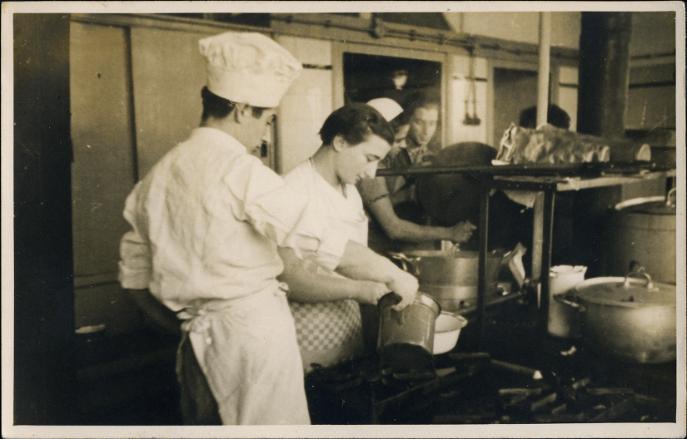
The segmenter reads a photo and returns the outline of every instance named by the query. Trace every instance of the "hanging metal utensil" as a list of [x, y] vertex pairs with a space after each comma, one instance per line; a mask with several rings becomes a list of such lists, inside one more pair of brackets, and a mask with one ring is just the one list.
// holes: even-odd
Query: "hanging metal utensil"
[[[478, 125], [482, 122], [477, 115], [476, 100], [476, 91], [475, 68], [475, 63], [474, 50], [472, 47], [469, 51], [470, 56], [468, 78], [468, 89], [464, 103], [465, 105], [465, 117], [462, 124], [474, 126]], [[470, 102], [472, 105], [472, 114], [470, 114], [469, 107]]]

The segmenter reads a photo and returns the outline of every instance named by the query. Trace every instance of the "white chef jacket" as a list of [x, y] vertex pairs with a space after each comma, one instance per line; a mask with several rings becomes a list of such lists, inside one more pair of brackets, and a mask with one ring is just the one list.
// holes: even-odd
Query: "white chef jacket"
[[281, 178], [248, 153], [243, 145], [227, 133], [213, 128], [202, 127], [194, 130], [189, 139], [169, 151], [136, 186], [126, 201], [124, 215], [132, 228], [121, 240], [120, 282], [124, 288], [139, 289], [146, 288], [165, 305], [189, 319], [182, 328], [187, 329], [200, 366], [207, 378], [225, 424], [258, 424], [309, 423], [301, 366], [292, 318], [276, 277], [284, 268], [276, 250], [277, 245], [291, 247], [300, 256], [332, 270], [338, 263], [348, 239], [330, 228], [320, 211], [308, 202], [307, 197], [287, 187]]
[[134, 230], [124, 235], [121, 244], [120, 281], [125, 288], [147, 288], [171, 309], [177, 311], [195, 300], [229, 299], [241, 297], [277, 286], [276, 276], [282, 272], [283, 265], [276, 251], [276, 244], [288, 247], [330, 269], [335, 269], [348, 238], [331, 232], [327, 223], [321, 220], [321, 212], [309, 204], [306, 196], [287, 187], [279, 176], [266, 167], [231, 136], [217, 129], [201, 127], [194, 130], [190, 138], [170, 151], [134, 189], [127, 199], [124, 215]]
[[[309, 372], [313, 363], [326, 367], [354, 357], [362, 353], [363, 346], [361, 317], [358, 303], [353, 300], [340, 300], [327, 302], [305, 303], [294, 301], [289, 302], [295, 320], [298, 342], [305, 371]], [[367, 245], [368, 221], [360, 195], [355, 185], [347, 184], [340, 191], [334, 188], [315, 169], [311, 160], [307, 160], [296, 167], [285, 176], [285, 180], [289, 186], [305, 195], [326, 217], [329, 225], [336, 230], [337, 235], [345, 236], [349, 239], [363, 245]], [[310, 268], [315, 272], [338, 275], [325, 268], [315, 266]]]

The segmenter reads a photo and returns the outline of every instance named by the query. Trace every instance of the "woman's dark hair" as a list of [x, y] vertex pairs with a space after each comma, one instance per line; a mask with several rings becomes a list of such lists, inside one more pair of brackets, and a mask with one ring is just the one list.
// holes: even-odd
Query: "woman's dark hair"
[[[234, 102], [216, 95], [210, 91], [206, 86], [201, 91], [202, 102], [203, 110], [201, 118], [202, 121], [206, 121], [210, 118], [222, 119], [230, 114], [236, 106]], [[267, 108], [251, 106], [253, 117], [257, 118], [261, 117], [263, 112]]]
[[389, 144], [393, 144], [394, 138], [394, 131], [392, 127], [377, 110], [367, 104], [357, 103], [353, 103], [344, 106], [336, 110], [329, 115], [325, 121], [319, 133], [324, 144], [331, 144], [333, 140], [337, 135], [341, 135], [349, 144], [356, 145], [364, 141], [371, 135], [376, 135], [386, 140]]

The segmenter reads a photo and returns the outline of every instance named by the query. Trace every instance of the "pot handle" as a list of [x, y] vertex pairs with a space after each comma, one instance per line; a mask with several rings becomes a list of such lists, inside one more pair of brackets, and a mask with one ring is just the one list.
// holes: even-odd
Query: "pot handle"
[[655, 286], [650, 275], [646, 272], [644, 266], [638, 266], [640, 267], [635, 267], [635, 269], [627, 274], [623, 284], [626, 289], [630, 287], [630, 277], [640, 277], [644, 278], [647, 282], [646, 282], [645, 286], [647, 290], [652, 291], [656, 290]]
[[578, 312], [582, 312], [586, 311], [586, 307], [585, 307], [577, 301], [576, 297], [572, 295], [566, 294], [557, 294], [553, 296], [556, 301], [572, 308], [578, 311]]
[[402, 253], [398, 252], [389, 253], [390, 258], [396, 260], [400, 262], [403, 270], [412, 274], [417, 277], [420, 275], [419, 267], [417, 263], [419, 261], [419, 257], [409, 257]]

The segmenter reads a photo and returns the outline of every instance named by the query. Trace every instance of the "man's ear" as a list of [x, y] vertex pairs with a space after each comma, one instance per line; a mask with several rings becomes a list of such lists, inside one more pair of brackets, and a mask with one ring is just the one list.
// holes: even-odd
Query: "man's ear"
[[236, 123], [242, 123], [249, 118], [252, 117], [252, 109], [249, 104], [241, 103], [236, 103], [233, 111], [234, 115], [233, 116]]
[[346, 148], [348, 145], [346, 141], [342, 135], [337, 135], [333, 138], [332, 143], [332, 145], [333, 149], [337, 152], [339, 152]]

